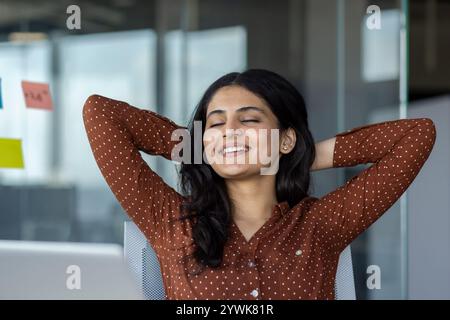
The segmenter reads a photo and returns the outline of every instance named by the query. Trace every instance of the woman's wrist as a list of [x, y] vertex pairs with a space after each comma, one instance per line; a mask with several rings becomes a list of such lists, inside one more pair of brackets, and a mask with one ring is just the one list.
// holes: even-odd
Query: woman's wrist
[[321, 170], [331, 168], [333, 167], [333, 157], [336, 138], [337, 137], [334, 137], [321, 141], [315, 144], [315, 148], [316, 154], [315, 159], [311, 167], [311, 171]]

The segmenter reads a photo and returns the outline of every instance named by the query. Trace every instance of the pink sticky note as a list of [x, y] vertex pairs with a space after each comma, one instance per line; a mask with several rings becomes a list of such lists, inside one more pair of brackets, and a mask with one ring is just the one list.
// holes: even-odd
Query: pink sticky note
[[25, 81], [22, 81], [22, 87], [24, 95], [26, 106], [30, 108], [36, 108], [48, 110], [53, 110], [53, 106], [49, 88], [49, 85], [45, 83], [41, 83]]

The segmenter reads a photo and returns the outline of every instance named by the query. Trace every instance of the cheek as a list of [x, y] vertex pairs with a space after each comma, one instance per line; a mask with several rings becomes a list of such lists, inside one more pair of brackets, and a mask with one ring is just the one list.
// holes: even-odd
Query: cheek
[[214, 146], [218, 145], [218, 144], [222, 138], [222, 136], [221, 131], [213, 128], [211, 129], [209, 129], [205, 130], [202, 141], [205, 148], [207, 147]]
[[215, 148], [214, 145], [215, 145], [214, 141], [204, 141], [203, 144], [203, 152], [202, 156], [203, 160], [205, 157], [209, 163], [213, 162], [213, 160], [215, 156], [215, 151], [214, 153]]
[[222, 139], [222, 135], [221, 131], [213, 128], [205, 130], [202, 141], [205, 155], [209, 162], [211, 162], [214, 156], [215, 157], [216, 156], [215, 151], [215, 150], [221, 143]]
[[255, 144], [260, 154], [265, 155], [270, 155], [272, 154], [272, 150], [275, 152], [279, 151], [279, 129], [267, 129], [265, 130], [260, 130], [260, 131], [257, 137]]

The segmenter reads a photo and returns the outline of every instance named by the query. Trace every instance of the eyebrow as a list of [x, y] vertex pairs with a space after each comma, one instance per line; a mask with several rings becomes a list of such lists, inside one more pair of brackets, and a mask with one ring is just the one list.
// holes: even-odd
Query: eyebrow
[[[236, 110], [236, 112], [242, 113], [248, 111], [255, 111], [265, 114], [265, 111], [258, 107], [254, 106], [245, 106]], [[224, 114], [226, 111], [222, 109], [217, 109], [208, 113], [208, 114], [206, 118], [207, 119], [213, 114], [217, 113], [218, 114]]]

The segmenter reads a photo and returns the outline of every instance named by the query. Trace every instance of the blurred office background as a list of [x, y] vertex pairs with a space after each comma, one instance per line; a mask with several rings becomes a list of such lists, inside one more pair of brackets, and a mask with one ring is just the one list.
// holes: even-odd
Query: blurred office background
[[[271, 69], [283, 75], [301, 91], [307, 102], [311, 128], [317, 142], [338, 132], [369, 123], [407, 117], [436, 115], [439, 119], [438, 136], [450, 122], [450, 63], [450, 1], [392, 0], [375, 1], [355, 0], [106, 0], [100, 1], [0, 0], [0, 74], [4, 107], [0, 111], [0, 138], [22, 138], [25, 170], [0, 169], [0, 239], [10, 239], [122, 243], [125, 214], [106, 184], [93, 158], [83, 125], [81, 112], [84, 101], [90, 94], [97, 93], [161, 113], [184, 125], [206, 87], [223, 74], [253, 68]], [[433, 185], [437, 181], [424, 178], [422, 172], [410, 190], [378, 221], [352, 244], [357, 299], [450, 298], [450, 278], [443, 272], [450, 263], [449, 212], [448, 196], [436, 211], [428, 201], [438, 202]], [[25, 108], [20, 80], [49, 82], [55, 107], [53, 112]], [[335, 188], [365, 167], [359, 166], [314, 173], [312, 194], [318, 197]], [[170, 184], [176, 188], [176, 167], [170, 162], [143, 154], [148, 163]], [[448, 145], [432, 156], [434, 169], [447, 166], [444, 176], [436, 175], [441, 192], [449, 191]], [[74, 4], [81, 8], [81, 30], [69, 30], [66, 25], [68, 6]], [[381, 29], [370, 30], [365, 21], [371, 14], [366, 11], [371, 4], [381, 8]], [[366, 283], [370, 265], [380, 266], [382, 285], [381, 289], [369, 289]], [[434, 218], [440, 230], [427, 223]], [[431, 236], [434, 247], [426, 247]], [[425, 261], [423, 251], [428, 252]]]

